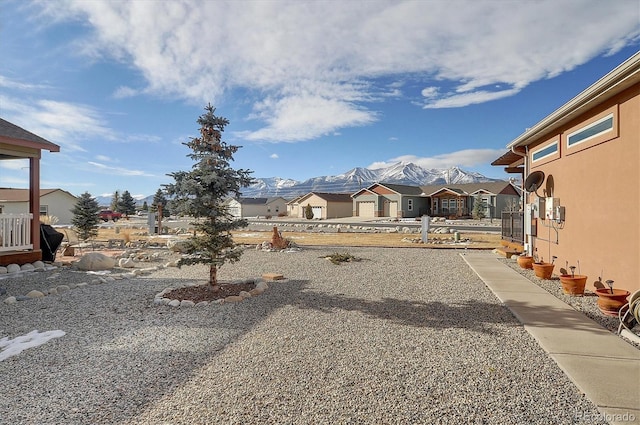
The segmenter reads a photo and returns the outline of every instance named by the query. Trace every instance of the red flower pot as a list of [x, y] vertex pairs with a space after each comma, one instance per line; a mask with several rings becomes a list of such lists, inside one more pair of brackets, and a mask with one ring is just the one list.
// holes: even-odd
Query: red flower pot
[[613, 293], [609, 288], [596, 289], [596, 293], [599, 297], [597, 303], [600, 310], [603, 314], [611, 316], [618, 316], [618, 312], [627, 302], [627, 298], [630, 294], [630, 292], [622, 289], [613, 289]]
[[533, 263], [532, 266], [536, 276], [542, 279], [551, 279], [554, 267], [554, 264], [550, 263]]
[[583, 275], [561, 275], [560, 279], [564, 293], [571, 296], [583, 296], [585, 287], [586, 286], [587, 276]]

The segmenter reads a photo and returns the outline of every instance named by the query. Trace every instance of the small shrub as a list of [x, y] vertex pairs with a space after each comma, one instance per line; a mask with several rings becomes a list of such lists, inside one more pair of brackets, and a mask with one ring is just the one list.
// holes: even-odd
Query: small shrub
[[313, 215], [313, 210], [310, 204], [306, 204], [308, 205], [305, 208], [305, 218], [309, 220], [313, 219], [314, 213]]
[[347, 252], [343, 253], [335, 253], [329, 256], [323, 257], [326, 259], [337, 265], [344, 262], [351, 262], [360, 261], [360, 259], [352, 255]]

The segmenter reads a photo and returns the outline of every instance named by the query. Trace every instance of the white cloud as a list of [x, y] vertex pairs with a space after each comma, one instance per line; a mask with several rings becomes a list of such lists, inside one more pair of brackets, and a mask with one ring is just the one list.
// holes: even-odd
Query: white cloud
[[112, 131], [104, 125], [98, 113], [92, 108], [87, 106], [44, 99], [32, 101], [25, 99], [0, 95], [0, 102], [3, 106], [3, 115], [9, 121], [24, 128], [28, 127], [29, 131], [63, 147], [65, 151], [85, 151], [81, 143], [88, 137], [102, 137], [108, 139], [114, 139]]
[[[401, 1], [333, 2], [329, 8], [325, 2], [276, 1], [210, 2], [188, 0], [177, 2], [107, 2], [72, 0], [63, 7], [52, 6], [46, 1], [37, 4], [57, 21], [83, 19], [92, 29], [91, 36], [83, 40], [86, 54], [109, 56], [135, 67], [146, 81], [146, 88], [119, 87], [113, 96], [124, 97], [141, 93], [182, 98], [197, 102], [217, 101], [236, 89], [242, 90], [254, 105], [254, 115], [265, 123], [264, 127], [244, 134], [250, 140], [285, 141], [308, 140], [347, 127], [366, 125], [377, 119], [371, 107], [386, 97], [400, 95], [399, 85], [378, 88], [372, 82], [384, 78], [397, 80], [408, 74], [425, 85], [422, 106], [427, 108], [460, 107], [513, 95], [534, 81], [552, 77], [576, 67], [603, 53], [610, 54], [639, 39], [637, 0], [610, 2], [595, 0], [541, 0], [533, 2], [449, 1]], [[497, 83], [509, 88], [491, 90]]]
[[126, 169], [127, 168], [107, 166], [105, 164], [89, 161], [88, 164], [102, 171], [110, 173], [115, 175], [126, 176], [154, 176], [152, 175], [140, 170]]
[[466, 167], [471, 167], [488, 164], [504, 153], [504, 149], [468, 149], [459, 151], [427, 157], [421, 157], [414, 155], [403, 155], [383, 161], [375, 162], [365, 168], [376, 169], [387, 167], [398, 162], [410, 162], [427, 169], [435, 169], [449, 168], [453, 166]]
[[113, 96], [116, 99], [121, 99], [126, 98], [133, 97], [139, 94], [140, 92], [141, 91], [125, 86], [120, 86], [114, 91]]
[[278, 155], [274, 153], [275, 154], [271, 154], [270, 157], [272, 159], [278, 159], [279, 157]]

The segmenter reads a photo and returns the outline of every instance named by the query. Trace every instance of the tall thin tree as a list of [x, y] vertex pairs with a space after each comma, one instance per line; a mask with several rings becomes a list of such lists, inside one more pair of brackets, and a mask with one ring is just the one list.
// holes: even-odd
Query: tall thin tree
[[253, 181], [250, 175], [252, 171], [232, 168], [230, 164], [233, 160], [233, 156], [240, 146], [231, 145], [221, 140], [224, 131], [229, 122], [226, 118], [215, 115], [215, 109], [210, 104], [205, 107], [205, 113], [196, 120], [200, 126], [200, 137], [194, 138], [184, 144], [192, 150], [188, 157], [195, 161], [191, 171], [179, 171], [169, 174], [176, 182], [163, 186], [170, 199], [169, 206], [174, 213], [190, 216], [196, 219], [192, 223], [196, 231], [186, 244], [185, 250], [188, 255], [179, 260], [179, 266], [202, 263], [209, 265], [209, 283], [214, 290], [218, 290], [217, 271], [225, 262], [236, 262], [242, 254], [242, 248], [235, 244], [231, 234], [232, 230], [246, 227], [249, 223], [244, 219], [238, 219], [231, 214], [224, 200], [230, 197], [240, 197], [242, 188], [249, 186]]

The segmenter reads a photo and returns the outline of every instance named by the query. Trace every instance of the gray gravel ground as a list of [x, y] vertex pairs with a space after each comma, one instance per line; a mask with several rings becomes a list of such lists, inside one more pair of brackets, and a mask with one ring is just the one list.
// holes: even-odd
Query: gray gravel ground
[[[147, 276], [86, 287], [13, 305], [0, 304], [0, 337], [14, 338], [34, 330], [63, 330], [67, 334], [0, 362], [0, 422], [15, 424], [479, 424], [604, 424], [593, 404], [588, 401], [456, 253], [448, 250], [357, 248], [309, 248], [297, 253], [246, 252], [239, 263], [225, 265], [220, 272], [222, 280], [256, 277], [269, 272], [283, 273], [287, 280], [271, 283], [268, 292], [240, 303], [183, 308], [153, 305], [154, 295], [163, 289], [206, 279], [207, 271], [203, 266], [161, 270]], [[10, 293], [32, 286], [50, 287], [52, 273], [67, 282], [89, 281], [85, 274], [57, 271], [31, 273], [0, 282]], [[319, 257], [346, 250], [363, 261], [336, 265]]]

